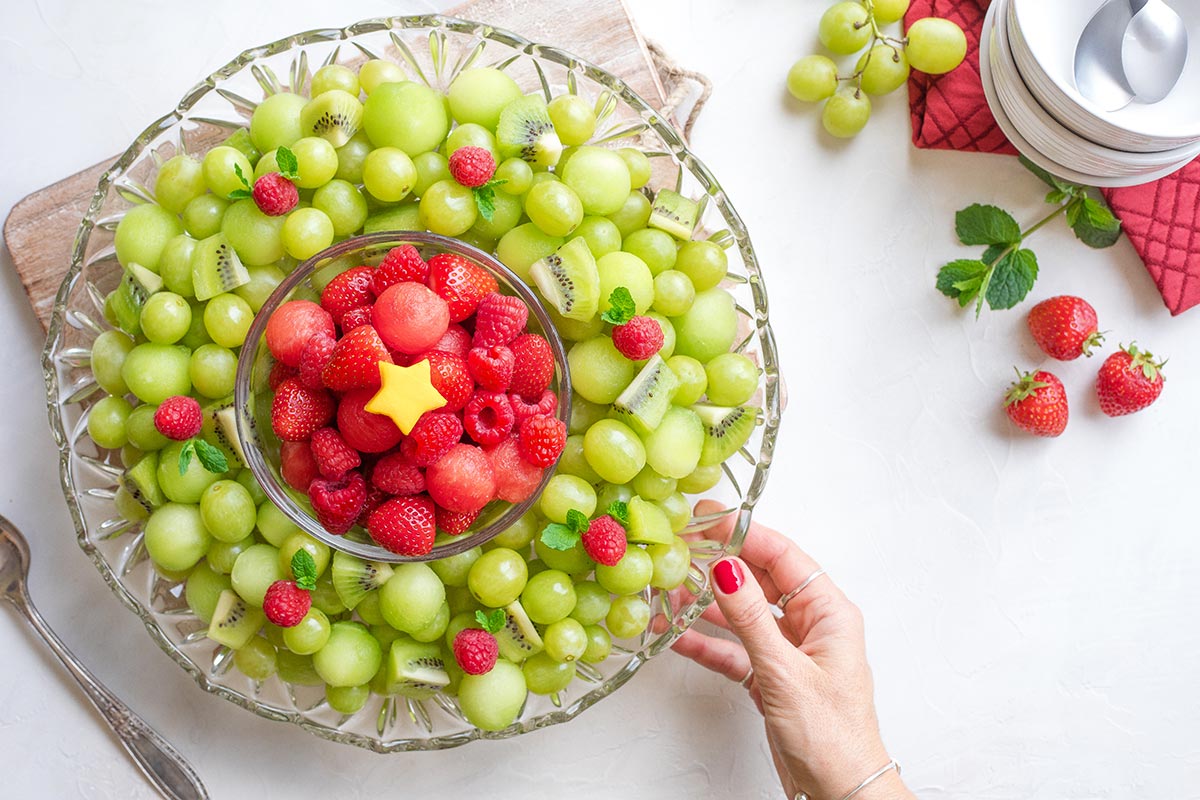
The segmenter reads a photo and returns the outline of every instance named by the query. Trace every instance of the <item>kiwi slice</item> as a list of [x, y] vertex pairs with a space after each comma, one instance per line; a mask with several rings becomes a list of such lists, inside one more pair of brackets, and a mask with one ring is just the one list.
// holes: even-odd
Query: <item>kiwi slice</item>
[[207, 634], [208, 638], [235, 650], [245, 646], [261, 627], [265, 621], [265, 615], [261, 610], [249, 605], [230, 588], [222, 591], [218, 599]]
[[140, 317], [141, 311], [149, 297], [163, 288], [164, 282], [160, 276], [136, 263], [132, 262], [124, 267], [124, 272], [116, 290], [111, 294], [111, 307], [117, 323], [121, 329], [134, 336], [141, 334]]
[[351, 94], [341, 89], [334, 89], [322, 93], [307, 102], [301, 111], [300, 118], [301, 129], [308, 135], [324, 138], [336, 148], [344, 145], [357, 133], [361, 126], [364, 108], [361, 102]]
[[530, 164], [534, 169], [548, 169], [557, 163], [563, 151], [563, 146], [551, 121], [546, 102], [539, 96], [529, 95], [514, 100], [507, 105], [500, 114], [496, 130], [497, 143], [503, 157], [519, 157]]
[[388, 694], [399, 694], [417, 699], [429, 698], [451, 682], [446, 671], [441, 649], [437, 643], [420, 643], [406, 636], [400, 636], [392, 642], [387, 667], [386, 685]]
[[381, 587], [393, 574], [393, 568], [387, 563], [368, 561], [340, 551], [333, 554], [331, 571], [333, 587], [337, 595], [348, 609], [355, 608], [368, 593]]
[[759, 411], [758, 407], [744, 406], [731, 408], [701, 404], [697, 404], [691, 407], [700, 419], [704, 427], [704, 442], [699, 462], [699, 466], [708, 466], [722, 463], [731, 456], [746, 443], [754, 429]]
[[543, 297], [565, 318], [586, 322], [591, 320], [599, 309], [600, 291], [600, 279], [595, 260], [585, 239], [581, 237], [569, 241], [553, 253], [534, 263], [530, 268], [530, 274]]
[[657, 352], [648, 360], [635, 378], [617, 398], [613, 405], [616, 418], [629, 425], [642, 436], [648, 434], [657, 428], [671, 404], [671, 399], [679, 384], [679, 379]]
[[156, 450], [145, 455], [122, 476], [122, 485], [134, 499], [148, 511], [163, 505], [167, 500], [159, 485], [156, 475], [158, 467], [159, 454]]
[[629, 525], [627, 531], [628, 542], [643, 544], [671, 544], [675, 539], [670, 521], [665, 512], [658, 506], [637, 496], [633, 496], [628, 504]]
[[202, 302], [250, 282], [250, 275], [222, 232], [198, 241], [192, 253], [191, 265], [195, 299]]
[[504, 609], [506, 615], [505, 626], [495, 633], [501, 657], [518, 664], [530, 656], [543, 650], [545, 645], [519, 600], [515, 600]]
[[699, 204], [670, 189], [660, 189], [656, 194], [647, 226], [664, 231], [678, 239], [686, 241], [691, 239], [698, 220], [699, 212]]
[[248, 464], [237, 433], [236, 422], [236, 410], [234, 404], [234, 397], [230, 395], [223, 399], [215, 401], [202, 407], [203, 418], [202, 422], [201, 437], [206, 441], [223, 452], [231, 469], [235, 470]]

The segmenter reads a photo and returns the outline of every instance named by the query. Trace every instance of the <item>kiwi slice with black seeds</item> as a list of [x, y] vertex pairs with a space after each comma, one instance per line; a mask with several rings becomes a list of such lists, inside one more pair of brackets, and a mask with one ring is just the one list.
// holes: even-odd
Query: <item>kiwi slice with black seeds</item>
[[230, 588], [222, 591], [217, 602], [207, 634], [210, 639], [235, 650], [244, 646], [258, 631], [266, 620], [262, 610], [249, 605]]
[[357, 133], [361, 126], [364, 108], [361, 102], [351, 94], [341, 89], [334, 89], [322, 93], [308, 102], [300, 112], [301, 129], [308, 135], [324, 138], [336, 148], [343, 146]]
[[547, 169], [556, 165], [563, 152], [563, 146], [551, 121], [546, 102], [538, 95], [528, 95], [510, 102], [501, 112], [496, 130], [497, 141], [502, 157], [519, 157], [536, 169]]
[[585, 239], [580, 237], [569, 241], [553, 253], [531, 265], [530, 274], [540, 293], [563, 317], [586, 322], [591, 320], [599, 310], [600, 290], [599, 274], [595, 260]]
[[338, 596], [346, 607], [352, 609], [370, 592], [379, 588], [393, 575], [393, 568], [386, 563], [369, 561], [338, 551], [333, 554], [331, 570], [333, 587]]
[[202, 302], [223, 293], [229, 292], [249, 282], [251, 277], [233, 248], [222, 232], [198, 241], [193, 251], [191, 262], [193, 284], [196, 300]]
[[722, 463], [733, 455], [746, 443], [754, 429], [759, 411], [758, 407], [744, 406], [730, 408], [697, 403], [692, 408], [702, 422], [704, 429], [704, 442], [698, 466], [709, 466]]

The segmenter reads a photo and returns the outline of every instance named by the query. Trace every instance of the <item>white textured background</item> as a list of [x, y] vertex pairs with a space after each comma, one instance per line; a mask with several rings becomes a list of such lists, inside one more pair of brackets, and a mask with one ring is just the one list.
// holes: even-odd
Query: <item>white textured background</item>
[[[722, 180], [750, 228], [767, 278], [791, 401], [761, 519], [786, 530], [820, 560], [865, 610], [885, 738], [923, 799], [1200, 797], [1200, 698], [1194, 677], [1200, 650], [1200, 542], [1193, 519], [1200, 452], [1200, 310], [1171, 320], [1127, 241], [1098, 254], [1076, 243], [1064, 226], [1047, 228], [1033, 242], [1044, 268], [1034, 299], [1070, 291], [1090, 298], [1113, 341], [1134, 339], [1171, 359], [1165, 396], [1151, 411], [1115, 422], [1102, 417], [1090, 389], [1098, 360], [1053, 367], [1070, 390], [1073, 418], [1066, 435], [1050, 443], [1012, 434], [997, 403], [1016, 363], [1029, 369], [1043, 363], [1018, 311], [966, 318], [931, 288], [937, 264], [966, 253], [952, 239], [953, 210], [975, 201], [999, 203], [1029, 221], [1039, 218], [1042, 187], [1010, 158], [913, 150], [903, 96], [877, 102], [876, 119], [857, 141], [840, 145], [819, 134], [815, 115], [785, 100], [781, 82], [791, 61], [811, 50], [822, 0], [749, 0], [737, 3], [629, 0], [638, 23], [681, 62], [714, 78], [715, 94], [694, 134], [695, 148]], [[383, 757], [325, 742], [205, 694], [152, 643], [78, 550], [60, 494], [38, 363], [43, 338], [4, 252], [0, 278], [0, 508], [34, 540], [33, 595], [50, 621], [96, 673], [190, 757], [215, 797], [779, 798], [755, 712], [741, 689], [669, 655], [651, 663], [631, 684], [571, 725], [446, 753]], [[0, 212], [28, 193], [118, 152], [194, 83], [243, 49], [300, 30], [443, 5], [423, 2], [112, 2], [6, 0], [0, 7], [0, 94], [7, 112], [0, 139]], [[141, 798], [152, 794], [56, 666], [11, 614], [0, 614], [0, 796], [16, 798]]]

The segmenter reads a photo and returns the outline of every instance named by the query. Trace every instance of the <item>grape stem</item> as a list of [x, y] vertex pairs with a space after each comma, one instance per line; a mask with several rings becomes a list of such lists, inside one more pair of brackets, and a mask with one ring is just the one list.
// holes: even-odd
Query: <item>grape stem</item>
[[872, 59], [874, 50], [880, 43], [891, 48], [893, 52], [893, 58], [898, 60], [900, 55], [898, 47], [903, 47], [907, 45], [907, 39], [899, 39], [885, 35], [882, 31], [875, 17], [873, 0], [863, 0], [868, 16], [866, 23], [855, 23], [855, 28], [860, 29], [869, 24], [872, 32], [872, 38], [867, 50], [866, 59], [863, 63], [862, 68], [849, 77], [838, 77], [838, 81], [855, 81], [855, 99], [860, 98], [862, 91], [862, 78]]

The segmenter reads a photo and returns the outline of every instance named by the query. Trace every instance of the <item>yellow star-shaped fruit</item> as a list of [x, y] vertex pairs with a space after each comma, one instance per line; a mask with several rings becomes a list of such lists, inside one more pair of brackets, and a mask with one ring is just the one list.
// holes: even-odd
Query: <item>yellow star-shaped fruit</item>
[[428, 361], [424, 359], [408, 367], [380, 361], [378, 365], [380, 370], [381, 388], [364, 407], [367, 412], [390, 417], [405, 436], [409, 434], [420, 417], [426, 412], [443, 407], [446, 401], [431, 383], [431, 369]]

